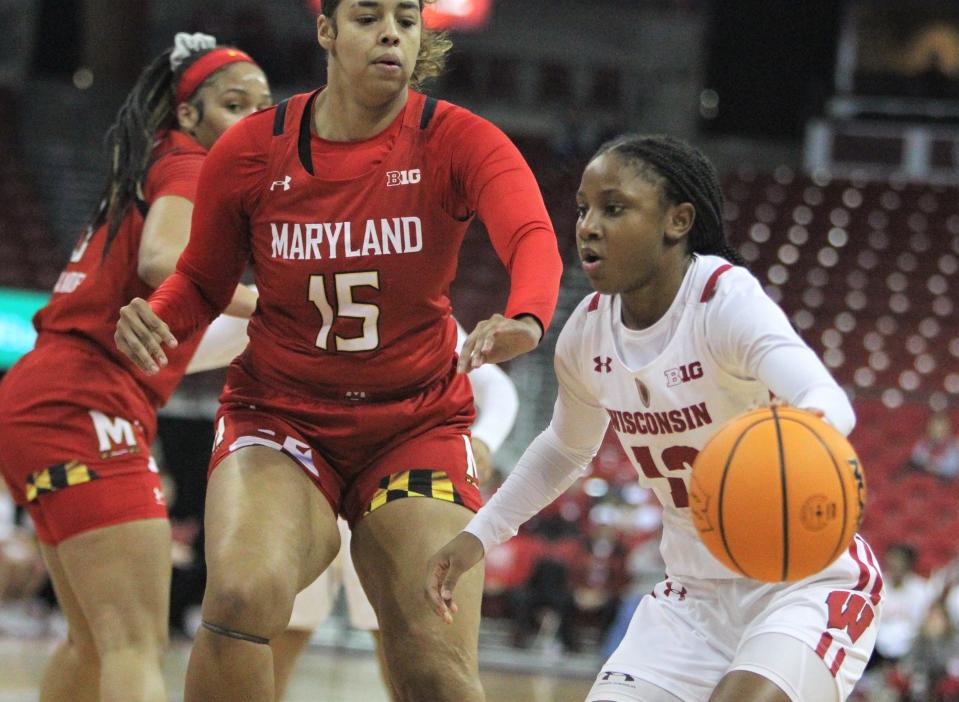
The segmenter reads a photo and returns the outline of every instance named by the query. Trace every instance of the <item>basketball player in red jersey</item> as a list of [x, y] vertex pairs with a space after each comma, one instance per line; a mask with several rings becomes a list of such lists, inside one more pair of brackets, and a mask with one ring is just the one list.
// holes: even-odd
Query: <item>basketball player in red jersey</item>
[[[113, 338], [119, 307], [133, 295], [148, 295], [171, 271], [188, 238], [199, 169], [207, 150], [231, 124], [272, 102], [264, 73], [248, 55], [231, 48], [217, 47], [211, 36], [178, 34], [174, 48], [161, 53], [141, 74], [107, 135], [112, 164], [99, 206], [58, 281], [51, 302], [36, 315], [37, 347], [13, 367], [0, 385], [0, 468], [16, 500], [30, 511], [59, 603], [68, 623], [68, 637], [54, 653], [43, 678], [40, 700], [130, 700], [157, 701], [166, 699], [160, 664], [167, 637], [171, 540], [165, 504], [149, 448], [156, 431], [156, 409], [166, 401], [183, 374], [201, 334], [195, 334], [170, 353], [162, 373], [143, 375], [116, 348]], [[250, 316], [255, 305], [255, 294], [243, 287], [226, 294], [229, 313]]]
[[162, 367], [165, 353], [223, 309], [247, 261], [251, 260], [260, 297], [246, 350], [231, 366], [218, 417], [206, 509], [207, 591], [187, 675], [186, 701], [274, 699], [270, 638], [285, 630], [295, 595], [325, 569], [340, 547], [335, 514], [342, 513], [353, 527], [352, 555], [378, 618], [391, 677], [402, 700], [470, 702], [483, 699], [476, 653], [483, 573], [474, 571], [465, 580], [461, 615], [451, 627], [432, 617], [419, 589], [429, 555], [461, 529], [481, 503], [468, 444], [474, 411], [468, 379], [453, 366], [456, 331], [447, 297], [463, 235], [472, 216], [479, 215], [512, 279], [507, 310], [479, 324], [464, 344], [459, 370], [509, 359], [535, 348], [555, 309], [561, 266], [553, 231], [534, 178], [517, 150], [495, 126], [457, 106], [435, 101], [409, 88], [437, 71], [449, 43], [422, 28], [422, 0], [324, 0], [317, 22], [319, 44], [328, 52], [327, 86], [246, 120], [217, 144], [202, 168], [191, 239], [173, 274], [147, 302], [137, 299], [122, 310], [116, 342], [143, 370]]

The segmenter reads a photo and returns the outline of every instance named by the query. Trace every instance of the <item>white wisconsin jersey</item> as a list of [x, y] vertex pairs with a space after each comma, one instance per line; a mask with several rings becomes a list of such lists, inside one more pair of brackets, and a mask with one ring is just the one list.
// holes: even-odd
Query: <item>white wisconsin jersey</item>
[[[757, 380], [737, 378], [719, 366], [707, 346], [706, 310], [717, 291], [717, 280], [723, 275], [755, 284], [748, 272], [714, 256], [700, 256], [669, 313], [674, 331], [664, 350], [642, 367], [630, 368], [620, 352], [624, 338], [619, 302], [616, 296], [593, 294], [574, 314], [584, 315], [574, 350], [579, 359], [565, 359], [596, 403], [608, 411], [611, 426], [638, 474], [640, 484], [653, 490], [664, 507], [661, 552], [670, 575], [709, 578], [741, 577], [718, 562], [701, 542], [691, 520], [688, 494], [693, 460], [707, 441], [722, 425], [750, 407], [769, 401], [769, 390]], [[732, 279], [722, 286], [728, 290]]]

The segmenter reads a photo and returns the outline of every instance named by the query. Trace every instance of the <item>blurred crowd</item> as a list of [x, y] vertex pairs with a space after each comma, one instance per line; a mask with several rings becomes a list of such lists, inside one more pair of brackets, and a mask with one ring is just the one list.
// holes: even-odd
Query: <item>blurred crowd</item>
[[857, 699], [872, 702], [959, 702], [959, 560], [952, 562], [925, 578], [916, 571], [917, 551], [909, 544], [894, 544], [887, 549], [882, 560], [886, 588], [884, 610], [875, 650], [864, 677], [857, 688]]

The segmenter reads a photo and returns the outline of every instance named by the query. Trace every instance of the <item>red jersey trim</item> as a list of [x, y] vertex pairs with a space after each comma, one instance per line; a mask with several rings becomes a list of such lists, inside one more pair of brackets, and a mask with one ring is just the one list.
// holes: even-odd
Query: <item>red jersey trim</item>
[[711, 274], [703, 290], [700, 301], [704, 303], [712, 299], [715, 293], [718, 280], [721, 275], [732, 268], [733, 268], [732, 264], [727, 263], [720, 266]]
[[587, 312], [592, 312], [599, 308], [598, 307], [601, 295], [600, 293], [596, 293], [592, 298], [589, 303], [587, 308]]

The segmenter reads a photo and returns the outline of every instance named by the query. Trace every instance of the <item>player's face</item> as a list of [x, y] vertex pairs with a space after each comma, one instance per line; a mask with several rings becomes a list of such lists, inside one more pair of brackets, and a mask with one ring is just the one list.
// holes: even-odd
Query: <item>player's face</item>
[[419, 0], [344, 0], [335, 11], [335, 30], [329, 19], [321, 15], [318, 21], [318, 35], [321, 46], [328, 51], [330, 85], [337, 84], [380, 97], [390, 97], [406, 88], [413, 73], [421, 43], [422, 21]]
[[180, 125], [188, 132], [205, 148], [209, 149], [226, 130], [245, 116], [272, 105], [272, 99], [267, 78], [260, 68], [248, 62], [230, 63], [215, 74], [210, 82], [198, 91], [197, 97], [202, 103], [202, 114], [194, 108], [187, 116], [188, 120], [184, 125], [184, 115], [180, 114]]
[[661, 276], [668, 271], [679, 270], [677, 265], [685, 255], [685, 235], [692, 223], [693, 207], [688, 204], [673, 206], [663, 201], [661, 187], [638, 173], [636, 168], [617, 154], [610, 152], [597, 157], [586, 166], [577, 195], [577, 243], [583, 269], [595, 290], [604, 294], [627, 293], [657, 295]]

